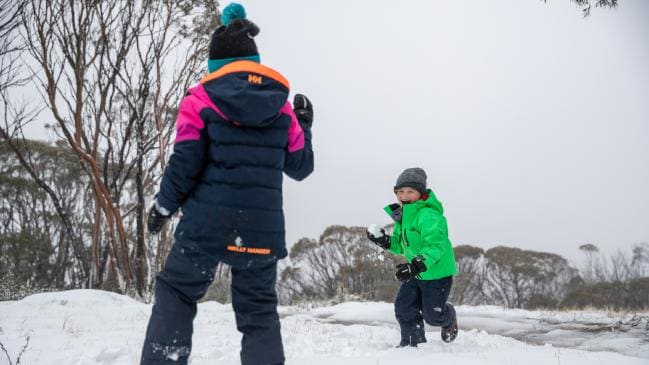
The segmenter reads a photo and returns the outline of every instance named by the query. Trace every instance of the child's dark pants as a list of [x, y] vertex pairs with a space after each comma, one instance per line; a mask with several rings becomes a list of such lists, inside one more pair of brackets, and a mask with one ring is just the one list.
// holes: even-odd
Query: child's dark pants
[[451, 324], [455, 313], [454, 309], [447, 301], [452, 284], [452, 276], [435, 280], [424, 280], [412, 279], [402, 284], [395, 300], [395, 312], [396, 318], [400, 325], [401, 331], [401, 346], [415, 345], [418, 343], [426, 342], [424, 327], [424, 321], [430, 325], [435, 326], [444, 327]]
[[[157, 275], [155, 289], [155, 301], [146, 334], [141, 361], [141, 365], [176, 364], [185, 365], [191, 350], [193, 327], [193, 320], [197, 312], [197, 301], [204, 296], [214, 277], [219, 258], [210, 255], [195, 242], [177, 241], [168, 256], [164, 270]], [[242, 364], [283, 364], [284, 358], [279, 319], [277, 311], [277, 295], [275, 290], [276, 272], [277, 266], [276, 261], [270, 261], [264, 265], [256, 265], [249, 268], [232, 266], [232, 303], [235, 314], [237, 328], [243, 335], [240, 354]]]

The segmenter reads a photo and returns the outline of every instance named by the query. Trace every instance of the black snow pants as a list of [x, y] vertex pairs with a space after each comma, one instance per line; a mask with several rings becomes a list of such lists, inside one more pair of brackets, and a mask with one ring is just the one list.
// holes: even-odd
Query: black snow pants
[[[197, 301], [204, 296], [213, 280], [220, 258], [209, 255], [199, 244], [189, 241], [176, 241], [168, 256], [164, 270], [157, 274], [155, 286], [155, 301], [147, 329], [142, 354], [141, 365], [154, 365], [165, 364], [186, 365], [191, 351], [193, 327], [193, 320], [197, 313]], [[275, 289], [277, 261], [270, 261], [266, 264], [249, 267], [240, 267], [232, 266], [232, 302], [237, 328], [243, 334], [240, 355], [242, 365], [275, 364], [283, 364], [284, 357], [279, 318], [277, 311], [277, 295]]]
[[424, 324], [424, 320], [431, 326], [445, 327], [451, 324], [455, 315], [455, 311], [452, 305], [447, 303], [448, 298], [452, 284], [452, 276], [435, 280], [424, 280], [412, 279], [402, 284], [395, 300], [395, 316], [400, 326], [401, 334], [401, 341], [400, 346], [415, 346], [419, 343], [426, 342]]

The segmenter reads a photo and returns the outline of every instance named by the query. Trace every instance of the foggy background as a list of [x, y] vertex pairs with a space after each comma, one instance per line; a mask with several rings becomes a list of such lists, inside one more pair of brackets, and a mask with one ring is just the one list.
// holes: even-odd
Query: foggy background
[[364, 225], [390, 222], [381, 207], [393, 201], [392, 186], [402, 169], [419, 165], [427, 171], [429, 184], [444, 205], [453, 244], [472, 244], [485, 248], [499, 244], [559, 253], [569, 258], [581, 257], [577, 246], [593, 242], [605, 252], [628, 250], [633, 243], [649, 241], [649, 1], [624, 0], [616, 10], [594, 8], [586, 19], [576, 5], [567, 0], [539, 1], [315, 1], [242, 1], [262, 32], [256, 38], [262, 62], [282, 72], [291, 82], [292, 91], [308, 94], [315, 106], [314, 139], [316, 166], [313, 176], [298, 184], [287, 178], [285, 185], [285, 206], [288, 244], [304, 236], [317, 238], [329, 224]]
[[[249, 16], [262, 29], [256, 40], [262, 62], [288, 77], [292, 91], [307, 94], [315, 105], [314, 133], [315, 171], [307, 180], [297, 183], [286, 177], [284, 187], [287, 242], [289, 246], [302, 237], [317, 238], [329, 224], [364, 226], [391, 223], [382, 206], [394, 201], [392, 188], [400, 171], [416, 165], [427, 170], [429, 186], [443, 203], [453, 245], [468, 244], [485, 248], [503, 245], [558, 253], [570, 259], [580, 258], [579, 245], [592, 242], [606, 253], [630, 249], [633, 243], [649, 242], [649, 1], [623, 0], [617, 9], [596, 8], [584, 19], [579, 8], [568, 0], [418, 1], [355, 1], [241, 0]], [[30, 127], [30, 135], [47, 140], [41, 121]], [[221, 9], [230, 2], [221, 0]]]

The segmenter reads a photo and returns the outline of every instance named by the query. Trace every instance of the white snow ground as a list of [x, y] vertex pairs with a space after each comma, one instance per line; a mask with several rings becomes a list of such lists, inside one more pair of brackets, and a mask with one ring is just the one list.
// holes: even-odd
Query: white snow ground
[[[311, 365], [404, 364], [523, 364], [527, 365], [546, 364], [649, 364], [649, 329], [646, 316], [611, 317], [604, 312], [537, 312], [486, 307], [458, 307], [460, 331], [457, 341], [449, 345], [440, 341], [438, 328], [427, 328], [428, 343], [415, 348], [393, 348], [400, 338], [390, 303], [347, 303], [319, 308], [299, 307], [280, 307], [283, 338], [288, 365], [307, 364]], [[27, 343], [20, 364], [107, 364], [117, 365], [138, 363], [143, 338], [151, 306], [118, 294], [92, 290], [75, 290], [63, 292], [36, 294], [19, 301], [0, 302], [0, 341], [15, 364], [19, 353]], [[194, 347], [190, 360], [191, 365], [216, 364], [238, 364], [240, 335], [236, 330], [231, 306], [212, 302], [200, 304], [195, 324]], [[5, 353], [0, 348], [0, 364], [10, 364]], [[526, 340], [528, 344], [513, 338], [491, 333], [498, 333]], [[560, 347], [548, 344], [536, 345], [530, 343], [554, 343]]]

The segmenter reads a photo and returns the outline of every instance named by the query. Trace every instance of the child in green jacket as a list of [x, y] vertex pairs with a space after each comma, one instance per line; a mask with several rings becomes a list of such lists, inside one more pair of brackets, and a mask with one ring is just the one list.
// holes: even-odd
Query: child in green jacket
[[408, 262], [397, 265], [396, 278], [402, 283], [395, 301], [395, 314], [401, 329], [401, 338], [400, 347], [407, 346], [416, 347], [418, 343], [426, 342], [424, 327], [424, 319], [429, 325], [442, 327], [441, 337], [444, 342], [452, 342], [456, 338], [458, 330], [455, 308], [447, 302], [453, 278], [457, 271], [453, 249], [448, 237], [447, 225], [442, 206], [431, 190], [426, 188], [426, 172], [420, 168], [408, 168], [402, 172], [398, 178], [394, 189], [398, 202], [385, 207], [385, 211], [391, 216], [395, 223], [392, 236], [386, 235], [384, 230], [369, 229], [367, 233], [369, 239], [375, 244], [396, 254], [405, 256]]

